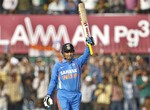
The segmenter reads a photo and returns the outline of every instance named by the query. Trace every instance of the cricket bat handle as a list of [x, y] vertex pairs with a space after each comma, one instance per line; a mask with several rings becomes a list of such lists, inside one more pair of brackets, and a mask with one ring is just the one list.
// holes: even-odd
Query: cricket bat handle
[[93, 55], [93, 50], [91, 44], [88, 44], [87, 42], [88, 48], [89, 46], [90, 55]]

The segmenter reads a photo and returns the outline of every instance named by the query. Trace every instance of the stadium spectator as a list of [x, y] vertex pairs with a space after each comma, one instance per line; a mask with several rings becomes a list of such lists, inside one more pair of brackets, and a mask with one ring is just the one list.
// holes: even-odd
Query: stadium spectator
[[4, 66], [3, 69], [5, 73], [6, 71], [7, 76], [8, 75], [11, 73], [12, 69], [16, 69], [18, 72], [19, 74], [20, 72], [19, 68], [18, 70], [19, 66], [18, 68], [19, 62], [19, 60], [15, 57], [11, 56], [13, 57], [8, 57], [8, 61], [7, 62]]
[[120, 66], [119, 55], [118, 55], [114, 53], [113, 52], [111, 56], [112, 58], [112, 65], [109, 75], [109, 79], [112, 84], [115, 76], [116, 78], [116, 79], [119, 85], [122, 85], [121, 77], [120, 70], [119, 71]]
[[95, 6], [95, 13], [107, 13], [108, 11], [108, 3], [105, 2], [105, 0], [98, 0]]
[[72, 0], [77, 4], [82, 1], [79, 0]]
[[20, 0], [18, 1], [17, 14], [31, 14], [32, 10], [32, 5], [31, 0]]
[[47, 14], [54, 14], [55, 15], [60, 14], [64, 14], [65, 8], [65, 1], [63, 0], [55, 0], [48, 5], [48, 9]]
[[147, 63], [145, 59], [143, 58], [141, 57], [143, 56], [138, 55], [135, 57], [135, 61], [133, 61], [133, 69], [136, 70], [143, 68], [147, 68], [145, 69], [149, 68]]
[[0, 110], [7, 110], [7, 100], [6, 91], [5, 82], [4, 81], [0, 79]]
[[124, 74], [123, 79], [123, 85], [124, 99], [124, 110], [130, 110], [128, 109], [133, 110], [137, 110], [136, 101], [136, 90], [135, 92], [136, 88], [133, 81], [132, 74], [128, 72]]
[[96, 106], [96, 110], [109, 110], [110, 108], [111, 99], [110, 99], [112, 92], [112, 86], [109, 82], [108, 77], [104, 76], [102, 80], [102, 83], [99, 83], [96, 90], [95, 91], [95, 95], [97, 100], [96, 101], [97, 105]]
[[146, 97], [146, 98], [143, 105], [142, 104], [141, 110], [150, 110], [150, 97]]
[[27, 77], [29, 77], [33, 80], [35, 76], [34, 75], [34, 68], [32, 63], [31, 65], [31, 63], [26, 57], [22, 57], [24, 58], [20, 59], [20, 63], [18, 65], [19, 67], [18, 68], [20, 69], [20, 73], [22, 78], [23, 86], [25, 83], [25, 81]]
[[85, 79], [82, 80], [81, 85], [81, 90], [82, 96], [80, 110], [92, 110], [93, 109], [92, 100], [92, 96], [94, 92], [94, 91], [96, 88], [96, 83], [95, 85], [92, 81], [92, 77], [90, 76], [86, 76]]
[[4, 67], [6, 62], [6, 58], [3, 57], [5, 56], [0, 56], [0, 80], [4, 81], [4, 83], [7, 79], [7, 73], [8, 72], [4, 71]]
[[98, 0], [80, 0], [85, 4], [85, 8], [87, 12], [87, 14], [94, 14], [95, 12], [95, 7]]
[[119, 69], [120, 74], [123, 75], [128, 72], [132, 72], [133, 70], [132, 64], [128, 57], [126, 56], [120, 56]]
[[108, 0], [109, 9], [109, 13], [123, 13], [124, 11], [124, 0]]
[[8, 98], [8, 110], [22, 110], [23, 108], [22, 109], [23, 101], [23, 86], [21, 80], [21, 76], [16, 69], [12, 69], [8, 77], [8, 80], [6, 82], [6, 87], [7, 93], [6, 91]]
[[38, 77], [35, 77], [32, 84], [33, 89], [36, 91], [36, 103], [35, 101], [36, 107], [43, 109], [41, 108], [44, 108], [43, 101], [44, 98], [47, 93], [48, 86], [49, 82], [49, 74], [45, 73], [45, 71], [43, 70], [39, 70], [39, 72]]
[[66, 0], [65, 5], [65, 13], [68, 14], [77, 14], [78, 12], [77, 8], [77, 4], [72, 0]]
[[3, 13], [7, 14], [11, 14], [15, 13], [18, 3], [18, 0], [10, 0], [12, 1], [8, 0], [3, 0], [3, 4], [2, 5], [4, 10]]
[[3, 5], [3, 0], [0, 0], [0, 14], [3, 13], [3, 8], [2, 3]]
[[46, 68], [46, 64], [44, 60], [40, 57], [38, 57], [35, 62], [33, 66], [34, 66], [34, 76], [37, 77], [38, 77], [39, 71], [41, 70], [45, 70]]
[[110, 110], [124, 110], [123, 107], [123, 92], [122, 88], [119, 84], [118, 77], [116, 76], [113, 77], [112, 88], [112, 92], [111, 99]]
[[103, 76], [109, 76], [111, 72], [113, 65], [112, 59], [110, 57], [106, 57], [103, 62], [102, 67], [102, 72]]
[[44, 14], [47, 14], [48, 9], [48, 5], [54, 0], [46, 0], [45, 4], [44, 5], [44, 10], [46, 13]]
[[125, 10], [126, 8], [125, 12], [127, 13], [131, 13], [134, 14], [138, 12], [138, 0], [125, 0]]
[[35, 101], [33, 100], [36, 100], [36, 92], [33, 88], [32, 85], [32, 81], [33, 81], [32, 77], [28, 76], [26, 76], [23, 84], [24, 95], [23, 100], [23, 110], [33, 110], [35, 107]]
[[46, 12], [45, 8], [44, 10], [45, 3], [46, 5], [46, 0], [32, 0], [32, 9], [33, 7], [32, 13], [35, 14], [45, 14]]
[[138, 0], [139, 8], [139, 13], [144, 14], [145, 14], [148, 13], [146, 14], [150, 13], [150, 0]]
[[21, 75], [26, 75], [33, 76], [34, 68], [33, 69], [33, 64], [31, 64], [31, 62], [25, 57], [24, 57], [21, 59], [20, 60], [19, 66]]
[[88, 75], [92, 76], [93, 80], [95, 84], [100, 84], [98, 83], [102, 82], [102, 75], [101, 68], [99, 62], [99, 57], [90, 57], [89, 64], [88, 63], [90, 71], [89, 72], [90, 74]]
[[148, 71], [146, 70], [148, 69], [142, 68], [141, 69], [141, 75], [140, 73], [138, 77], [137, 75], [136, 83], [139, 91], [138, 90], [140, 101], [140, 105], [142, 105], [144, 103], [145, 99], [145, 98], [150, 96], [150, 91], [149, 93], [150, 89], [150, 75]]

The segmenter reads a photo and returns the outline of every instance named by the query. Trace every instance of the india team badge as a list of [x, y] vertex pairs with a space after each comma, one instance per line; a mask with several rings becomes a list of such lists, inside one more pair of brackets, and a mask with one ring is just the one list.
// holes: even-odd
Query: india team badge
[[75, 63], [72, 63], [73, 68], [75, 65]]
[[67, 49], [67, 50], [71, 50], [71, 48], [69, 44], [66, 45]]

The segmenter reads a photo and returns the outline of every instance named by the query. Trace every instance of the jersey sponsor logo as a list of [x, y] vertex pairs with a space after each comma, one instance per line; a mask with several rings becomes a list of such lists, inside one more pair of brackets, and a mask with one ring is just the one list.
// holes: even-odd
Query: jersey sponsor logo
[[77, 69], [67, 69], [69, 70], [64, 70], [60, 72], [60, 77], [61, 75], [63, 80], [75, 78], [78, 76], [77, 73]]
[[74, 74], [67, 74], [62, 76], [62, 79], [65, 80], [75, 78], [79, 75], [76, 73]]
[[64, 67], [59, 67], [62, 69]]
[[60, 71], [60, 75], [70, 74], [77, 73], [77, 69], [68, 69], [70, 70], [66, 70]]
[[77, 64], [73, 63], [72, 62], [72, 66], [75, 66]]

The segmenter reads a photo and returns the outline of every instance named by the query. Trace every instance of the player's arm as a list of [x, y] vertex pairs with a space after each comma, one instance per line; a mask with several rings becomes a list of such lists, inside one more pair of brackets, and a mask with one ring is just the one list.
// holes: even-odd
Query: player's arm
[[45, 106], [46, 107], [50, 107], [53, 103], [53, 99], [52, 101], [51, 95], [54, 90], [56, 86], [58, 81], [57, 70], [58, 66], [57, 68], [57, 64], [55, 64], [53, 68], [50, 82], [48, 89], [47, 95], [45, 97], [43, 101]]
[[78, 58], [79, 65], [80, 63], [82, 68], [82, 65], [86, 63], [90, 55], [90, 52], [89, 45], [93, 46], [94, 44], [94, 42], [93, 37], [88, 37], [86, 40], [86, 47], [83, 54]]
[[47, 94], [50, 95], [51, 95], [56, 86], [58, 82], [58, 71], [57, 73], [58, 67], [58, 63], [56, 63], [53, 68], [52, 71], [52, 73], [50, 83], [49, 85]]

